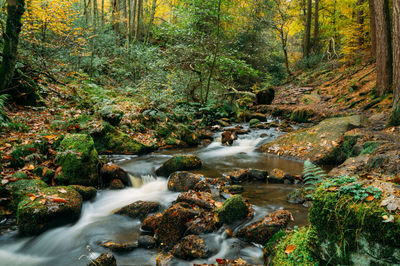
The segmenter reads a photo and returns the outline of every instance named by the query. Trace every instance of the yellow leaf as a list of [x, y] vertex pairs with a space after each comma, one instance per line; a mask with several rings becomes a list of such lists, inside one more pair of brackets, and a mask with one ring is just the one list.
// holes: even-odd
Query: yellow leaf
[[296, 250], [297, 246], [295, 245], [288, 245], [285, 250], [285, 254], [289, 255], [290, 254], [291, 254]]

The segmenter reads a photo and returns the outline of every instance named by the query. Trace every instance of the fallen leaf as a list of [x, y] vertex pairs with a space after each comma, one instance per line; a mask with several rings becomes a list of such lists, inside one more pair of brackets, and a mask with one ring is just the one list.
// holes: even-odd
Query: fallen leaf
[[57, 191], [59, 191], [59, 192], [64, 194], [68, 192], [63, 188]]
[[375, 197], [371, 195], [367, 197], [366, 200], [367, 201], [369, 202], [374, 200], [375, 198]]
[[62, 198], [55, 198], [51, 200], [54, 202], [61, 203], [67, 203], [68, 201]]
[[295, 245], [288, 245], [285, 250], [285, 254], [289, 255], [290, 254], [291, 254], [296, 250], [297, 246]]

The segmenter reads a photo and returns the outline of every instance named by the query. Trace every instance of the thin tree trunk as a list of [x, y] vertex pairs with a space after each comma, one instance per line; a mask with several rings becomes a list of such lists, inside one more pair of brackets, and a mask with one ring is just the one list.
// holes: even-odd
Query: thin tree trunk
[[393, 0], [393, 86], [394, 98], [392, 115], [390, 119], [390, 124], [395, 126], [400, 125], [400, 0]]
[[93, 25], [96, 30], [98, 19], [98, 9], [97, 0], [93, 0]]
[[318, 54], [319, 52], [319, 0], [315, 0], [314, 26], [314, 32], [313, 49], [315, 54]]
[[370, 23], [370, 27], [371, 45], [372, 45], [371, 50], [371, 54], [374, 56], [372, 57], [376, 57], [376, 32], [375, 9], [374, 0], [369, 0], [369, 5]]
[[365, 0], [357, 0], [357, 23], [359, 26], [359, 30], [358, 35], [359, 33], [358, 40], [358, 44], [360, 48], [361, 48], [364, 43], [363, 29], [364, 23], [364, 14], [362, 9], [362, 5], [364, 1]]
[[155, 17], [156, 10], [157, 4], [157, 0], [153, 0], [152, 5], [152, 10], [149, 24], [146, 38], [146, 43], [148, 42], [150, 37], [152, 33], [152, 30]]
[[389, 4], [389, 0], [375, 0], [376, 30], [376, 40], [380, 40], [376, 44], [376, 56], [377, 76], [376, 89], [379, 96], [381, 96], [389, 90], [391, 85], [392, 79], [392, 56], [391, 33], [390, 23]]
[[119, 4], [119, 0], [112, 0], [112, 12], [113, 28], [116, 33], [119, 34], [119, 21], [120, 17], [119, 12], [120, 11]]
[[311, 32], [312, 14], [312, 0], [307, 0], [307, 15], [305, 31], [304, 44], [304, 58], [308, 58], [310, 56], [311, 44]]
[[141, 39], [142, 31], [141, 33], [142, 26], [143, 2], [143, 0], [138, 0], [137, 13], [136, 29], [135, 36], [135, 40], [139, 40], [139, 42], [142, 38]]
[[123, 27], [126, 31], [127, 33], [128, 31], [128, 20], [127, 5], [127, 1], [130, 1], [128, 0], [121, 0], [123, 1], [122, 5], [123, 19], [124, 17], [123, 22]]
[[128, 5], [128, 13], [127, 30], [127, 38], [126, 38], [128, 43], [132, 42], [131, 41], [131, 35], [132, 37], [131, 31], [132, 15], [131, 0], [126, 0]]
[[285, 37], [285, 34], [283, 30], [283, 28], [280, 29], [281, 41], [282, 49], [284, 54], [285, 64], [286, 70], [288, 75], [291, 76], [291, 71], [290, 71], [288, 55], [287, 48], [287, 34]]
[[101, 18], [102, 26], [103, 28], [105, 24], [104, 9], [104, 0], [102, 0], [101, 3]]
[[17, 56], [19, 39], [19, 35], [21, 31], [22, 23], [21, 19], [24, 13], [25, 9], [25, 0], [8, 0], [7, 11], [7, 17], [5, 33], [3, 37], [4, 38], [3, 55], [2, 63], [0, 67], [0, 93], [5, 92], [12, 79], [14, 75]]
[[133, 0], [132, 17], [131, 34], [132, 35], [131, 38], [135, 37], [134, 38], [136, 41], [136, 26], [137, 20], [136, 22], [137, 12], [137, 8], [138, 0]]

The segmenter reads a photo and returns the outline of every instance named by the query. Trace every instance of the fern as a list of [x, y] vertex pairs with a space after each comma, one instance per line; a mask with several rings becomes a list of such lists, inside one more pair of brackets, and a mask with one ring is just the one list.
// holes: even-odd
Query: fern
[[322, 183], [327, 177], [328, 176], [324, 170], [320, 167], [315, 165], [311, 162], [309, 161], [305, 161], [304, 164], [303, 176], [304, 180], [304, 188], [307, 193], [306, 198], [311, 199], [312, 199], [314, 193], [318, 185]]
[[5, 104], [8, 97], [7, 95], [3, 94], [4, 95], [0, 95], [0, 128], [5, 127], [7, 127], [10, 120], [5, 110]]

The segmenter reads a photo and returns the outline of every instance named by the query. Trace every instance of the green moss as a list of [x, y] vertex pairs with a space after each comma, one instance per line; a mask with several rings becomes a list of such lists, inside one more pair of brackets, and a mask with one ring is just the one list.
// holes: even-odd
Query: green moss
[[59, 145], [56, 161], [62, 168], [62, 172], [55, 177], [58, 184], [69, 185], [67, 184], [88, 185], [96, 185], [98, 180], [98, 155], [94, 145], [93, 139], [89, 136], [84, 134], [68, 134]]
[[10, 195], [10, 204], [9, 204], [11, 209], [16, 210], [19, 203], [21, 201], [25, 198], [27, 194], [33, 194], [37, 193], [43, 188], [47, 187], [47, 184], [40, 180], [32, 179], [34, 180], [29, 180], [23, 179], [25, 180], [20, 180], [15, 182], [9, 183], [6, 187], [6, 188]]
[[27, 197], [19, 203], [17, 213], [17, 223], [21, 234], [32, 235], [38, 234], [52, 227], [76, 221], [80, 215], [82, 204], [82, 196], [76, 191], [69, 187], [49, 187], [40, 190], [42, 194], [33, 200]]
[[250, 125], [250, 127], [255, 127], [262, 122], [259, 121], [261, 120], [255, 119], [251, 119], [249, 123]]
[[[271, 265], [291, 265], [295, 266], [302, 265], [320, 265], [320, 261], [314, 255], [311, 251], [308, 246], [310, 230], [308, 227], [303, 227], [293, 231], [285, 236], [282, 237], [280, 241], [275, 248], [272, 256]], [[286, 254], [286, 250], [289, 245], [294, 245], [295, 247], [294, 251], [290, 254]]]
[[17, 172], [13, 174], [13, 178], [18, 179], [29, 179], [28, 175], [24, 172]]
[[230, 224], [238, 220], [246, 218], [248, 211], [246, 204], [241, 195], [235, 195], [228, 199], [224, 202], [223, 206], [215, 210], [218, 215], [220, 222], [228, 224]]
[[24, 158], [29, 155], [36, 153], [45, 154], [47, 153], [49, 147], [48, 143], [44, 141], [40, 141], [33, 144], [21, 145], [18, 146], [14, 148], [11, 154], [11, 167], [16, 168], [20, 168], [24, 166], [25, 164]]
[[68, 186], [75, 190], [81, 195], [83, 200], [85, 201], [90, 200], [96, 197], [97, 192], [96, 188], [92, 187], [88, 187], [76, 185], [71, 185], [73, 186]]
[[361, 151], [360, 155], [363, 155], [370, 154], [376, 151], [376, 149], [380, 146], [380, 142], [372, 141], [367, 141], [369, 142], [365, 142], [363, 146], [363, 150]]
[[178, 135], [180, 140], [183, 141], [190, 146], [198, 146], [200, 142], [198, 135], [195, 131], [190, 129], [188, 126], [181, 124], [179, 124], [178, 127]]
[[200, 169], [202, 165], [201, 161], [197, 156], [193, 155], [176, 155], [164, 163], [161, 167], [157, 169], [156, 174], [160, 176], [164, 176], [166, 177], [173, 173], [177, 171], [184, 171]]
[[390, 216], [386, 209], [380, 207], [378, 199], [371, 202], [359, 201], [355, 201], [353, 197], [348, 194], [341, 194], [328, 191], [321, 186], [315, 193], [312, 207], [309, 213], [309, 219], [315, 231], [315, 238], [319, 240], [319, 245], [315, 245], [315, 253], [326, 259], [330, 259], [331, 263], [348, 265], [352, 263], [352, 259], [351, 254], [357, 254], [362, 247], [360, 239], [364, 239], [369, 246], [380, 245], [385, 252], [390, 254], [400, 247], [400, 221], [398, 213], [394, 214], [396, 220], [392, 223], [384, 223], [382, 217], [386, 215]]
[[143, 154], [152, 150], [154, 150], [152, 146], [145, 145], [135, 140], [128, 135], [118, 130], [114, 127], [105, 122], [104, 127], [102, 134], [93, 136], [95, 142], [95, 146], [98, 152], [102, 154]]
[[294, 110], [291, 114], [289, 119], [292, 121], [302, 123], [306, 123], [312, 115], [311, 111], [305, 108], [301, 108]]
[[124, 113], [115, 106], [107, 106], [100, 110], [100, 113], [103, 120], [109, 123], [114, 126], [115, 126], [119, 125], [124, 115]]
[[400, 108], [398, 107], [394, 110], [393, 110], [388, 122], [388, 125], [391, 126], [396, 126], [400, 125]]
[[342, 142], [332, 150], [330, 154], [323, 159], [318, 162], [321, 164], [333, 164], [337, 165], [342, 163], [347, 159], [351, 157], [357, 156], [358, 154], [357, 155], [354, 149], [353, 149], [358, 139], [362, 137], [361, 135], [345, 135]]

